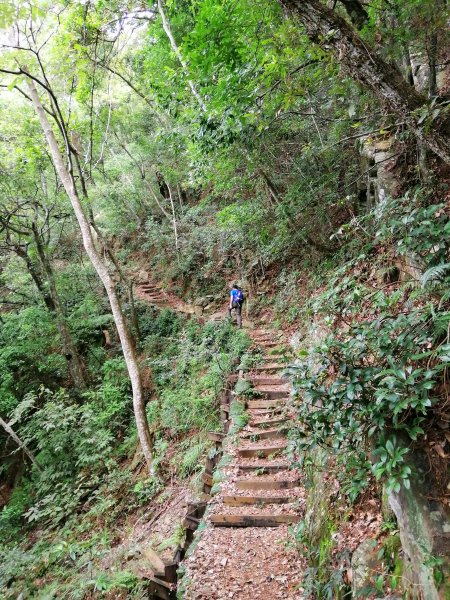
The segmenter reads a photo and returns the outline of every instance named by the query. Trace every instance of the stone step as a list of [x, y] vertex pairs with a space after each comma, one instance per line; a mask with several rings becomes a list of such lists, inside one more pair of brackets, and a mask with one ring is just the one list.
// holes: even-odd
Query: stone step
[[281, 445], [265, 446], [258, 446], [247, 448], [238, 449], [237, 452], [240, 457], [246, 457], [244, 458], [253, 457], [266, 457], [274, 455], [279, 453], [286, 449], [288, 443], [285, 443]]
[[238, 515], [216, 514], [211, 516], [211, 523], [216, 527], [276, 527], [283, 524], [292, 524], [298, 522], [301, 518], [297, 515], [293, 514], [271, 515], [262, 514], [258, 515]]
[[288, 504], [294, 501], [294, 499], [289, 497], [281, 496], [223, 496], [223, 504], [227, 506], [244, 506], [249, 505], [282, 504]]
[[235, 485], [237, 489], [242, 490], [270, 490], [293, 489], [299, 486], [299, 480], [287, 480], [265, 479], [260, 478], [252, 479], [247, 479], [244, 478], [235, 480]]

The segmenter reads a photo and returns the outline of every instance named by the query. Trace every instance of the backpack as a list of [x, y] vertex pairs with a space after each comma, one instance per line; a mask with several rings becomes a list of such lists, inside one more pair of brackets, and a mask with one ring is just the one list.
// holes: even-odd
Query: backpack
[[237, 302], [242, 303], [244, 300], [244, 294], [242, 290], [241, 289], [237, 289], [234, 299]]

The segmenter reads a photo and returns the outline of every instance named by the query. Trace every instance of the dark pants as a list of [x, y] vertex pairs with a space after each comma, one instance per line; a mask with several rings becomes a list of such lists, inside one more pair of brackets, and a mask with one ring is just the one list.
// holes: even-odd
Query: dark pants
[[236, 310], [237, 320], [237, 324], [240, 329], [242, 326], [242, 317], [241, 315], [242, 303], [240, 302], [233, 301], [231, 309], [229, 306], [228, 311], [229, 317], [231, 320], [232, 316], [232, 310], [234, 309]]

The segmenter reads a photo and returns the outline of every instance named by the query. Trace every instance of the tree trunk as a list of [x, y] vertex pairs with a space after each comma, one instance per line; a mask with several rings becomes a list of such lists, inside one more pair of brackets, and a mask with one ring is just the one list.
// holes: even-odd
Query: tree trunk
[[172, 218], [172, 223], [175, 241], [176, 252], [178, 253], [179, 249], [178, 234], [176, 216], [174, 203], [172, 193], [169, 184], [166, 185], [168, 185], [170, 204], [171, 204]]
[[280, 204], [279, 192], [275, 184], [261, 167], [257, 167], [257, 172], [259, 173], [266, 184], [269, 194], [270, 198], [272, 198], [276, 205]]
[[24, 250], [21, 246], [17, 245], [13, 247], [15, 253], [25, 262], [27, 269], [35, 284], [48, 310], [52, 311], [56, 310], [52, 299], [50, 295], [45, 288], [44, 283], [40, 274], [30, 258], [26, 250]]
[[138, 434], [150, 475], [153, 475], [153, 443], [147, 420], [141, 377], [134, 344], [126, 323], [114, 283], [105, 264], [96, 249], [89, 221], [85, 213], [76, 189], [74, 177], [71, 171], [70, 152], [67, 139], [65, 140], [67, 157], [69, 162], [69, 170], [65, 164], [56, 137], [46, 115], [33, 80], [28, 76], [27, 81], [32, 101], [48, 145], [56, 170], [74, 210], [79, 225], [83, 243], [85, 250], [106, 290], [119, 336], [132, 387], [133, 397], [133, 405]]
[[429, 41], [427, 52], [428, 53], [429, 75], [429, 97], [432, 98], [436, 96], [438, 92], [437, 87], [437, 71], [438, 49], [438, 37], [436, 32], [432, 32], [430, 36]]
[[172, 49], [181, 65], [184, 71], [189, 86], [193, 95], [197, 101], [203, 112], [207, 113], [206, 105], [198, 92], [193, 82], [189, 77], [189, 72], [187, 64], [183, 58], [181, 53], [172, 33], [169, 21], [168, 21], [164, 11], [163, 0], [158, 0], [157, 4], [158, 6], [158, 11], [161, 17], [163, 28], [170, 42]]
[[360, 0], [340, 0], [341, 4], [343, 4], [352, 22], [357, 29], [362, 29], [368, 20], [368, 13], [359, 1]]
[[130, 310], [133, 327], [135, 331], [136, 340], [139, 344], [141, 337], [141, 333], [140, 329], [138, 316], [136, 310], [134, 299], [133, 285], [133, 281], [129, 280], [127, 283], [128, 294], [128, 298], [130, 306]]
[[282, 5], [300, 19], [310, 40], [331, 52], [348, 73], [352, 77], [361, 84], [370, 89], [377, 98], [393, 112], [400, 116], [407, 126], [424, 145], [442, 159], [445, 163], [450, 164], [450, 139], [434, 123], [423, 122], [423, 128], [418, 122], [419, 117], [413, 112], [422, 107], [426, 107], [426, 99], [407, 84], [398, 68], [388, 63], [372, 48], [367, 46], [360, 37], [346, 21], [319, 0], [279, 0]]
[[68, 363], [69, 371], [74, 384], [77, 389], [82, 390], [86, 388], [86, 380], [85, 371], [80, 357], [67, 324], [64, 312], [57, 289], [53, 269], [43, 246], [42, 240], [37, 229], [36, 223], [32, 223], [32, 230], [37, 252], [42, 268], [47, 280], [51, 299], [58, 329], [60, 336], [63, 353]]
[[25, 453], [40, 472], [42, 472], [42, 469], [33, 454], [25, 444], [20, 439], [8, 423], [6, 423], [0, 416], [0, 424], [3, 428], [10, 436], [13, 440]]

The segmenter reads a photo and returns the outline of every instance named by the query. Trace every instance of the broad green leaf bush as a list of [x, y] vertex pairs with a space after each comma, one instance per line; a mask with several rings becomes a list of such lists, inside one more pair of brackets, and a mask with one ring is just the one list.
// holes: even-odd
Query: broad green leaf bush
[[[399, 491], [401, 486], [410, 487], [411, 468], [408, 462], [408, 452], [413, 445], [419, 446], [426, 432], [432, 425], [434, 410], [442, 400], [442, 384], [450, 362], [450, 346], [447, 335], [450, 319], [447, 272], [449, 219], [443, 205], [430, 205], [419, 197], [406, 197], [376, 209], [376, 214], [365, 217], [365, 227], [371, 227], [373, 240], [358, 257], [339, 269], [321, 294], [312, 302], [311, 310], [328, 322], [331, 332], [323, 342], [290, 368], [296, 392], [299, 397], [297, 443], [301, 449], [317, 444], [344, 451], [347, 458], [347, 469], [352, 477], [346, 489], [353, 500], [368, 484], [370, 472], [378, 480], [386, 481], [388, 490]], [[384, 286], [373, 282], [380, 246], [384, 247], [381, 261], [392, 259], [406, 260], [412, 256], [427, 270], [434, 269], [438, 275], [430, 292], [410, 277]]]

